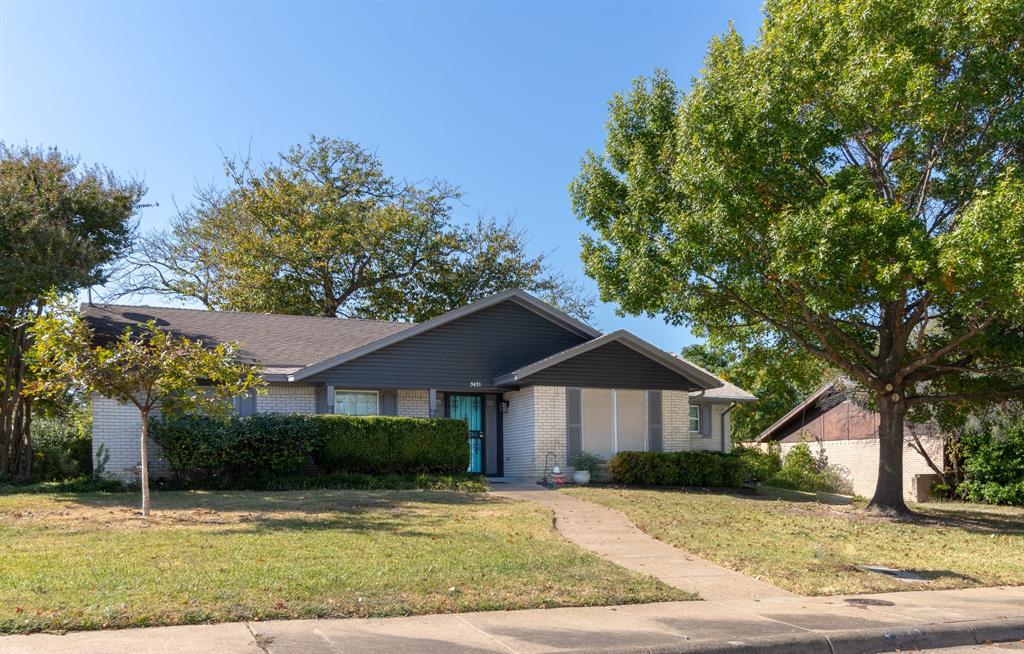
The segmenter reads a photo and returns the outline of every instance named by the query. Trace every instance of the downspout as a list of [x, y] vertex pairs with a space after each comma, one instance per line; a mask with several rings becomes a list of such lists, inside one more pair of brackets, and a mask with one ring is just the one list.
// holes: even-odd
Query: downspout
[[726, 437], [725, 428], [725, 421], [726, 415], [730, 412], [737, 406], [737, 402], [732, 402], [728, 408], [724, 411], [722, 413], [720, 417], [721, 451], [726, 453], [725, 441]]

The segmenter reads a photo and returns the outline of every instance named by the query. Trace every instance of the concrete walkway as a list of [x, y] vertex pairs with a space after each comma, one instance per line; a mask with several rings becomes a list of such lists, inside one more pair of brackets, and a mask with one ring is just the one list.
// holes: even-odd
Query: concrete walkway
[[536, 485], [492, 486], [492, 494], [509, 499], [533, 501], [554, 511], [556, 529], [570, 541], [618, 565], [653, 576], [671, 586], [698, 594], [705, 600], [751, 599], [795, 596], [790, 592], [753, 578], [724, 568], [650, 537], [635, 526], [623, 513], [594, 503], [578, 500], [571, 496]]
[[860, 654], [975, 645], [1024, 639], [1024, 588], [993, 588], [956, 591], [930, 591], [882, 594], [858, 597], [798, 598], [794, 597], [700, 602], [680, 602], [624, 606], [484, 612], [395, 618], [277, 621], [139, 629], [0, 637], [0, 651], [4, 654], [329, 654], [375, 652], [540, 654], [549, 652], [662, 653], [710, 652], [740, 654]]

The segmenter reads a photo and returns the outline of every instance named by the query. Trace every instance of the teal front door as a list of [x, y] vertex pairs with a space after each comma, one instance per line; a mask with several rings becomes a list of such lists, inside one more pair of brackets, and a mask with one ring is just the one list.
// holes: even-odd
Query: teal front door
[[470, 456], [467, 471], [471, 473], [483, 474], [483, 463], [484, 459], [483, 448], [484, 444], [483, 423], [483, 397], [478, 395], [470, 395], [448, 394], [448, 417], [464, 420], [468, 423]]

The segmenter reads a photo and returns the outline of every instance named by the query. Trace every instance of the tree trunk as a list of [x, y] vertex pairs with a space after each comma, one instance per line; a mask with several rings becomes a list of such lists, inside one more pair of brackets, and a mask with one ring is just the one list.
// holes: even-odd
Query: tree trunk
[[24, 355], [28, 347], [27, 324], [17, 315], [6, 315], [0, 321], [5, 326], [4, 333], [0, 338], [3, 343], [3, 377], [0, 381], [0, 475], [20, 480], [30, 476], [32, 458], [30, 433], [31, 411], [31, 401], [23, 393], [26, 381], [26, 364]]
[[877, 402], [880, 419], [878, 431], [879, 441], [879, 464], [876, 490], [868, 507], [887, 514], [901, 515], [910, 513], [903, 497], [903, 463], [905, 404], [902, 391], [895, 390], [878, 396]]
[[141, 444], [140, 452], [141, 456], [140, 469], [140, 483], [142, 498], [142, 513], [144, 517], [148, 517], [150, 512], [150, 499], [149, 484], [148, 461], [148, 445], [149, 421], [149, 412], [145, 410], [140, 412], [142, 417]]

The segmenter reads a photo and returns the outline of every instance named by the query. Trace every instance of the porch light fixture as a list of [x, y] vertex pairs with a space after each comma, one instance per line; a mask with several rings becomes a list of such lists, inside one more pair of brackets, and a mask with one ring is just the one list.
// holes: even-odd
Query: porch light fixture
[[508, 412], [510, 406], [510, 402], [507, 400], [502, 399], [500, 405], [501, 409], [501, 413], [505, 414], [506, 413]]

